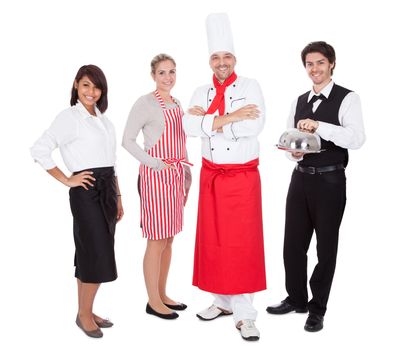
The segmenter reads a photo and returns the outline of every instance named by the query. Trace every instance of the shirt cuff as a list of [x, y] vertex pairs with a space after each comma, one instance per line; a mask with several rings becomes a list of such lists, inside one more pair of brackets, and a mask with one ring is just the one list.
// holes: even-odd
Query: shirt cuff
[[217, 132], [216, 130], [212, 130], [213, 128], [213, 124], [215, 116], [215, 115], [211, 114], [213, 115], [205, 115], [202, 120], [201, 126], [203, 133], [209, 137], [214, 136]]
[[332, 130], [334, 126], [334, 124], [332, 124], [324, 122], [318, 122], [319, 125], [317, 129], [316, 128], [316, 133], [323, 139], [329, 141], [327, 140], [331, 140]]
[[55, 168], [57, 166], [55, 162], [51, 159], [52, 160], [35, 160], [35, 162], [39, 163], [45, 170], [49, 170]]
[[223, 131], [225, 138], [235, 141], [239, 139], [238, 138], [235, 134], [234, 129], [234, 123], [230, 123], [223, 126]]

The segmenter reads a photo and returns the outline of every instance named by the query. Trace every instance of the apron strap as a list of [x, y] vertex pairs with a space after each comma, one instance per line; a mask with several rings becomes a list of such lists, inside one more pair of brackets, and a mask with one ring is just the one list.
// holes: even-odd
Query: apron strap
[[[154, 94], [158, 101], [162, 109], [166, 109], [166, 105], [163, 99], [159, 93], [157, 89], [156, 91], [155, 89]], [[178, 106], [178, 105], [175, 99], [171, 96], [172, 101]]]

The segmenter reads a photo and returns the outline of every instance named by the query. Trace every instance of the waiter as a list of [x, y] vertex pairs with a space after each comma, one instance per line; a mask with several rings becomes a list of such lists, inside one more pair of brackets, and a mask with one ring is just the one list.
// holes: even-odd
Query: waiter
[[[334, 83], [332, 77], [336, 62], [336, 56], [333, 47], [324, 41], [309, 43], [301, 53], [302, 61], [313, 84], [312, 89], [301, 96], [293, 103], [287, 127], [296, 127], [304, 131], [315, 132], [321, 137], [321, 145], [326, 151], [314, 154], [305, 154], [295, 151], [288, 156], [298, 162], [292, 175], [286, 205], [286, 216], [284, 246], [284, 257], [287, 298], [279, 304], [266, 308], [270, 314], [285, 314], [293, 311], [301, 313], [309, 311], [309, 315], [304, 327], [306, 331], [314, 332], [322, 329], [336, 263], [339, 229], [343, 215], [346, 201], [346, 184], [345, 171], [348, 161], [348, 149], [358, 149], [364, 144], [365, 137], [360, 100], [357, 94]], [[313, 232], [316, 232], [318, 262], [310, 279], [312, 298], [308, 303], [307, 280], [307, 253]]]
[[235, 325], [240, 331], [243, 338], [247, 340], [258, 340], [260, 335], [254, 323], [258, 314], [252, 304], [254, 293], [266, 289], [262, 219], [260, 174], [258, 170], [259, 145], [257, 137], [264, 127], [264, 101], [259, 84], [254, 80], [237, 76], [234, 70], [236, 61], [230, 25], [227, 14], [210, 14], [206, 22], [209, 51], [209, 63], [213, 73], [212, 83], [198, 88], [193, 95], [188, 112], [183, 118], [183, 126], [187, 135], [202, 137], [202, 161], [194, 264], [193, 285], [214, 295], [214, 304], [196, 315], [202, 320], [212, 320], [220, 316], [234, 314]]

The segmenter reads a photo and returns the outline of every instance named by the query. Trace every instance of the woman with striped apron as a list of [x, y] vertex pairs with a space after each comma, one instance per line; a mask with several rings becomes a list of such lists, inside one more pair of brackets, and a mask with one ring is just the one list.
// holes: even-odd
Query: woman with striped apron
[[[141, 225], [143, 236], [148, 239], [144, 262], [144, 275], [149, 299], [145, 309], [147, 313], [166, 319], [173, 319], [179, 316], [174, 310], [184, 310], [187, 306], [181, 303], [177, 303], [166, 295], [166, 285], [171, 259], [173, 237], [182, 230], [183, 222], [183, 210], [191, 181], [191, 177], [186, 158], [186, 137], [182, 128], [182, 118], [183, 112], [178, 101], [171, 96], [170, 92], [174, 85], [176, 80], [175, 62], [169, 55], [162, 54], [155, 57], [152, 62], [152, 76], [156, 84], [156, 91], [138, 99], [132, 109], [124, 132], [123, 145], [132, 155], [140, 161], [139, 178], [138, 186], [141, 200]], [[136, 144], [136, 137], [142, 129], [144, 136], [145, 151]]]

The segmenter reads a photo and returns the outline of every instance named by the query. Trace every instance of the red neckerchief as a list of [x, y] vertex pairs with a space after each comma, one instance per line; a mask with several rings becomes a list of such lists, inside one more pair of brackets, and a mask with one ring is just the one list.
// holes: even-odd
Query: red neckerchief
[[230, 85], [237, 79], [237, 76], [234, 71], [222, 84], [218, 81], [215, 75], [213, 75], [213, 82], [216, 89], [216, 94], [213, 100], [206, 113], [207, 114], [213, 114], [217, 109], [219, 112], [219, 116], [224, 115], [225, 109], [225, 99], [224, 97], [225, 89]]

